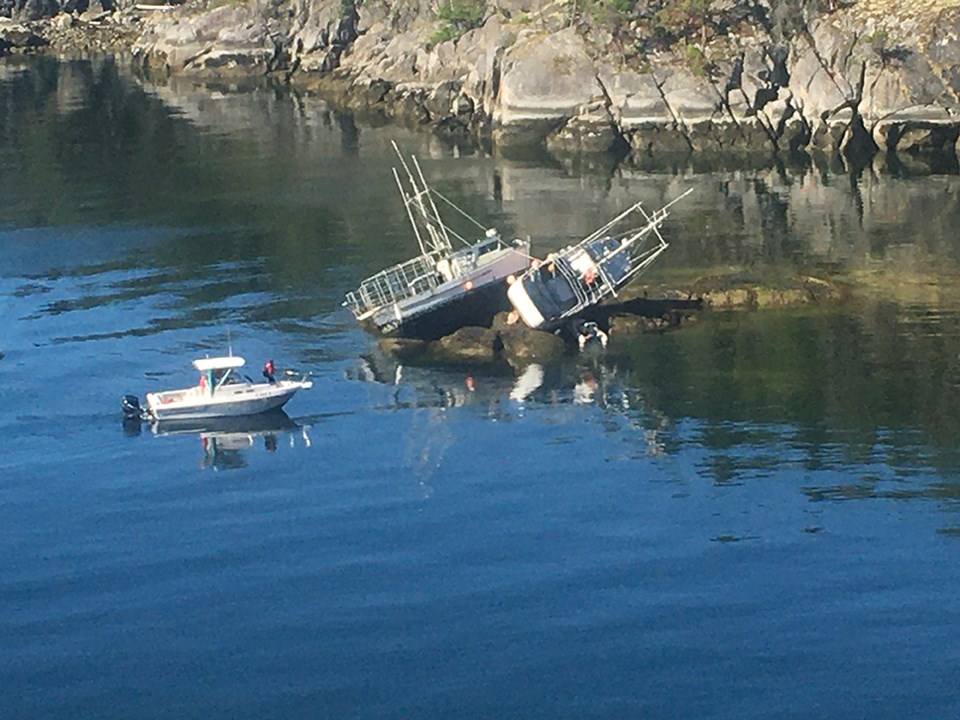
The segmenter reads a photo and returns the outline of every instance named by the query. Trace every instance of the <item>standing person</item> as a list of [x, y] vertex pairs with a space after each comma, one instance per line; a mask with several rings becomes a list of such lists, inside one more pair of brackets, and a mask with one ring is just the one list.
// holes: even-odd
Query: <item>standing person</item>
[[271, 358], [264, 364], [262, 373], [267, 382], [271, 383], [275, 383], [275, 377], [274, 375], [275, 371], [274, 362]]
[[594, 340], [598, 340], [603, 348], [607, 348], [608, 339], [608, 335], [598, 327], [597, 323], [578, 321], [576, 330], [579, 348], [583, 350], [588, 343]]

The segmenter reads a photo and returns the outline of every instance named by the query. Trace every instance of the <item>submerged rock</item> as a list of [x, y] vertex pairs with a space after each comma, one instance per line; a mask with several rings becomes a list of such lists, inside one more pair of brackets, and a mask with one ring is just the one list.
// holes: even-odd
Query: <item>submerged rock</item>
[[427, 349], [428, 344], [426, 341], [412, 338], [380, 338], [378, 341], [379, 348], [384, 352], [399, 359], [404, 360], [415, 358], [422, 355]]
[[794, 276], [778, 279], [776, 283], [741, 272], [697, 278], [688, 289], [661, 290], [657, 298], [648, 297], [651, 288], [626, 288], [615, 301], [590, 308], [556, 332], [547, 332], [530, 328], [522, 322], [516, 312], [502, 312], [495, 316], [490, 328], [467, 326], [434, 342], [402, 338], [384, 338], [379, 340], [380, 349], [394, 357], [407, 362], [484, 365], [506, 363], [518, 371], [534, 363], [543, 364], [555, 361], [576, 347], [574, 324], [575, 319], [594, 322], [615, 341], [619, 337], [678, 329], [694, 323], [702, 310], [751, 310], [843, 301], [848, 293], [840, 284], [808, 276]]
[[715, 276], [699, 279], [694, 283], [705, 306], [716, 310], [777, 308], [840, 301], [845, 297], [845, 292], [839, 285], [821, 279], [808, 276], [797, 276], [785, 279], [774, 285], [755, 278], [735, 273], [727, 276]]
[[535, 362], [547, 362], [560, 356], [566, 347], [563, 339], [555, 334], [533, 329], [524, 324], [514, 310], [510, 312], [502, 312], [495, 316], [492, 326], [497, 333], [503, 359], [514, 368], [519, 369]]
[[461, 363], [479, 364], [492, 363], [497, 360], [498, 346], [498, 334], [490, 328], [474, 327], [469, 326], [461, 328], [452, 334], [430, 343], [427, 347], [427, 354], [429, 358], [436, 361], [456, 364]]
[[679, 327], [683, 321], [683, 316], [678, 314], [668, 316], [654, 317], [647, 317], [635, 315], [615, 315], [610, 317], [608, 331], [610, 337], [614, 338], [645, 333], [658, 333], [671, 328]]

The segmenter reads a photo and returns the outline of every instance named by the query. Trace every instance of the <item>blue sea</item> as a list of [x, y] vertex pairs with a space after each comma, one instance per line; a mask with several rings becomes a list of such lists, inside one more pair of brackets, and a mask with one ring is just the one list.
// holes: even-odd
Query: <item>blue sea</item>
[[[364, 123], [271, 87], [242, 93], [148, 84], [107, 61], [6, 60], [0, 63], [0, 599], [0, 718], [85, 718], [944, 718], [960, 716], [960, 396], [956, 176], [812, 166], [772, 170], [576, 169], [547, 157], [512, 159], [445, 145], [426, 133]], [[700, 313], [692, 325], [664, 334], [612, 337], [608, 351], [525, 368], [410, 366], [386, 355], [341, 306], [344, 293], [381, 267], [413, 255], [415, 245], [390, 173], [393, 139], [420, 159], [426, 175], [465, 208], [546, 252], [583, 236], [635, 196], [655, 202], [696, 187], [663, 228], [671, 244], [653, 279], [667, 283], [741, 267], [770, 278], [784, 270], [821, 276], [840, 268], [867, 287], [843, 302], [775, 310]], [[120, 397], [193, 384], [192, 358], [229, 352], [245, 357], [252, 375], [268, 357], [313, 379], [277, 416], [189, 429], [121, 423]]]

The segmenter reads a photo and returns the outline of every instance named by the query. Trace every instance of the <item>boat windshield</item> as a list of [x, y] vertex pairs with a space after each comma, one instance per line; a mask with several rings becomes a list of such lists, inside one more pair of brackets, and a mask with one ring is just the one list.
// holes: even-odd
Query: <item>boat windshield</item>
[[221, 371], [215, 371], [214, 376], [217, 387], [228, 385], [247, 384], [253, 384], [253, 380], [248, 376], [234, 369], [226, 370], [225, 374]]
[[615, 285], [624, 279], [630, 271], [631, 265], [631, 254], [625, 250], [617, 251], [621, 249], [621, 244], [618, 239], [610, 237], [604, 237], [588, 244], [586, 248], [587, 252], [596, 263], [602, 266], [605, 274]]
[[470, 246], [451, 254], [450, 259], [452, 265], [460, 269], [476, 267], [479, 259], [503, 247], [500, 236], [495, 234], [477, 242]]
[[499, 236], [491, 236], [493, 237], [478, 241], [468, 247], [459, 250], [453, 254], [457, 256], [474, 255], [483, 255], [498, 249], [501, 244]]
[[536, 271], [530, 274], [524, 281], [524, 288], [533, 303], [545, 318], [559, 317], [577, 305], [578, 299], [573, 289], [562, 273], [558, 271], [551, 271], [547, 265], [543, 265]]

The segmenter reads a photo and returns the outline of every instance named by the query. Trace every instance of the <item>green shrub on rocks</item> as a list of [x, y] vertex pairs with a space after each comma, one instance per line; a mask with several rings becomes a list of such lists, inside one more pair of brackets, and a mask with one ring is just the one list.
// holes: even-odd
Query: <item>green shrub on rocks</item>
[[435, 11], [435, 18], [442, 23], [441, 28], [435, 32], [431, 38], [432, 44], [437, 44], [458, 38], [470, 30], [482, 25], [486, 12], [486, 3], [482, 0], [442, 0]]
[[709, 62], [703, 50], [692, 44], [685, 45], [685, 55], [688, 67], [694, 76], [699, 77], [707, 77], [709, 66]]
[[665, 2], [655, 15], [657, 23], [662, 32], [675, 37], [688, 37], [699, 35], [701, 46], [707, 42], [707, 27], [711, 20], [711, 0], [675, 0], [671, 2]]

